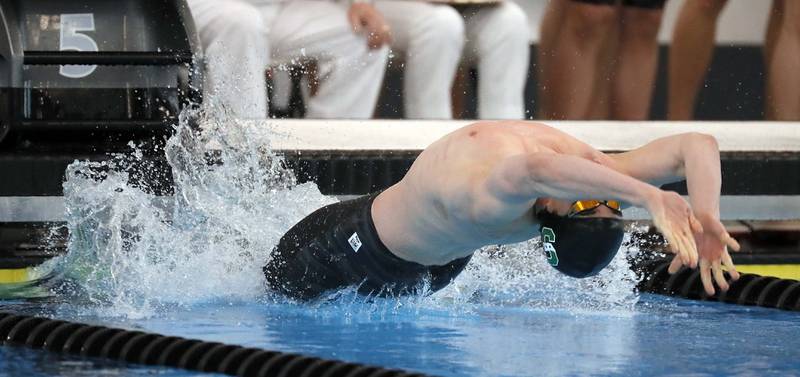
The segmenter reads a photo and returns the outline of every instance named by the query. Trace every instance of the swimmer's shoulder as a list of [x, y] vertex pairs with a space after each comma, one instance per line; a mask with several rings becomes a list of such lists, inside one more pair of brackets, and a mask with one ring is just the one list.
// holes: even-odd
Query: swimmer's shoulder
[[452, 134], [451, 143], [465, 143], [475, 145], [479, 147], [488, 148], [495, 151], [508, 147], [515, 149], [521, 146], [520, 140], [528, 137], [531, 130], [529, 127], [521, 126], [518, 122], [500, 121], [482, 121], [467, 126]]
[[538, 132], [551, 132], [557, 130], [545, 124], [531, 121], [509, 120], [489, 120], [485, 121], [479, 121], [463, 127], [452, 134], [455, 136], [463, 136], [465, 133], [471, 136], [481, 133], [492, 135], [499, 135], [508, 134]]
[[[546, 125], [534, 122], [512, 121], [482, 121], [468, 125], [457, 130], [430, 145], [417, 159], [418, 165], [425, 165], [427, 169], [435, 170], [435, 166], [452, 172], [453, 165], [485, 165], [490, 166], [501, 159], [523, 153], [550, 152], [556, 152], [562, 133]], [[473, 168], [465, 170], [480, 170], [480, 166], [465, 166]]]

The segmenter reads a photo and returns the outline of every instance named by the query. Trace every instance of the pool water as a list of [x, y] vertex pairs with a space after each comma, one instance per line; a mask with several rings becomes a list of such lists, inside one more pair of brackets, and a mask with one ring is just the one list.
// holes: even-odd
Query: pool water
[[[538, 241], [479, 250], [466, 269], [452, 284], [435, 294], [395, 298], [360, 297], [348, 289], [310, 303], [293, 303], [266, 290], [262, 268], [281, 235], [302, 217], [335, 199], [324, 197], [313, 184], [298, 185], [269, 150], [269, 134], [234, 121], [200, 117], [205, 133], [200, 138], [183, 126], [167, 144], [165, 154], [174, 174], [175, 194], [168, 197], [157, 196], [151, 187], [129, 184], [129, 161], [141, 159], [143, 154], [133, 145], [132, 153], [104, 163], [76, 162], [69, 167], [64, 187], [66, 218], [70, 235], [67, 255], [55, 258], [36, 270], [41, 284], [0, 293], [1, 310], [305, 354], [445, 376], [618, 375], [800, 375], [800, 317], [795, 313], [636, 294], [637, 279], [628, 262], [648, 252], [628, 239], [618, 256], [596, 277], [575, 280], [559, 274], [546, 263]], [[18, 376], [95, 374], [187, 376], [196, 373], [170, 369], [134, 367], [98, 360], [84, 360], [16, 348], [0, 347], [0, 375]], [[219, 146], [213, 153], [222, 164], [208, 166], [209, 142]]]
[[[130, 319], [91, 315], [85, 308], [63, 303], [11, 301], [0, 303], [0, 310], [20, 312], [137, 329], [160, 333], [305, 354], [427, 373], [440, 376], [619, 375], [730, 375], [787, 376], [800, 374], [800, 320], [796, 313], [707, 302], [696, 302], [643, 294], [631, 310], [578, 310], [467, 304], [459, 308], [429, 307], [400, 299], [378, 299], [367, 302], [338, 301], [308, 304], [277, 303], [266, 300], [255, 302], [213, 302], [169, 309], [148, 318]], [[0, 348], [1, 375], [69, 375], [76, 370], [91, 367], [97, 374], [112, 371], [114, 375], [134, 375], [151, 374], [174, 376], [196, 375], [191, 372], [169, 369], [137, 368], [129, 369], [120, 364], [74, 359], [16, 348]]]
[[197, 375], [173, 369], [163, 368], [151, 368], [135, 366], [128, 366], [122, 363], [98, 360], [90, 360], [22, 348], [0, 347], [0, 364], [2, 368], [0, 376], [7, 377], [30, 376], [34, 377], [41, 376], [53, 376], [76, 377], [85, 376], [89, 377], [105, 375], [114, 376], [182, 376]]

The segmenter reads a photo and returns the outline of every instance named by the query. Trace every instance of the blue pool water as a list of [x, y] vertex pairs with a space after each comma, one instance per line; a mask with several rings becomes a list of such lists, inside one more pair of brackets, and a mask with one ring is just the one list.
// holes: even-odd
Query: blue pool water
[[[70, 234], [67, 256], [55, 258], [36, 271], [48, 281], [36, 290], [10, 291], [0, 286], [0, 311], [10, 311], [312, 355], [446, 376], [615, 375], [800, 375], [800, 317], [794, 313], [713, 303], [692, 302], [634, 293], [637, 279], [627, 261], [648, 251], [628, 241], [613, 262], [596, 277], [578, 280], [560, 275], [545, 262], [538, 241], [478, 251], [465, 271], [448, 287], [432, 295], [400, 298], [364, 298], [347, 291], [314, 303], [291, 303], [266, 291], [262, 268], [281, 235], [303, 216], [336, 199], [323, 196], [313, 184], [298, 185], [268, 150], [269, 135], [235, 122], [204, 119], [202, 139], [182, 128], [169, 142], [165, 153], [174, 173], [175, 195], [160, 198], [146, 187], [129, 185], [125, 160], [141, 158], [139, 151], [108, 164], [77, 163], [70, 167], [64, 187], [67, 226]], [[188, 376], [196, 373], [170, 369], [134, 367], [98, 360], [84, 360], [16, 348], [0, 347], [0, 376], [145, 375]], [[208, 167], [206, 146], [213, 141], [222, 164]], [[21, 300], [32, 295], [44, 298]]]
[[[322, 357], [400, 368], [442, 376], [617, 375], [705, 375], [778, 376], [800, 375], [800, 318], [796, 313], [715, 303], [702, 303], [644, 294], [630, 311], [611, 310], [579, 311], [486, 305], [469, 305], [459, 308], [432, 308], [402, 300], [381, 299], [371, 303], [339, 302], [303, 305], [267, 302], [217, 302], [167, 309], [158, 315], [141, 319], [114, 318], [92, 315], [72, 305], [41, 302], [2, 302], [0, 309], [146, 330], [160, 333], [285, 351], [306, 353]], [[196, 373], [170, 369], [128, 368], [120, 364], [75, 359], [16, 348], [0, 348], [0, 375], [74, 375], [78, 369], [87, 374], [188, 376]]]

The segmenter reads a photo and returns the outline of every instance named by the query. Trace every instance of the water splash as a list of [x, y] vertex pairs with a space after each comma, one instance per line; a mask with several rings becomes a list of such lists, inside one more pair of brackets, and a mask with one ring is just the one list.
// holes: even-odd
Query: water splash
[[[187, 113], [182, 116], [181, 125], [165, 146], [165, 155], [173, 173], [174, 195], [161, 196], [145, 183], [131, 184], [130, 166], [139, 166], [143, 155], [136, 147], [132, 154], [115, 158], [108, 162], [75, 162], [68, 167], [64, 191], [70, 237], [67, 256], [55, 261], [57, 271], [78, 286], [78, 290], [92, 302], [107, 309], [106, 314], [132, 317], [152, 315], [160, 307], [167, 305], [184, 305], [222, 298], [229, 300], [254, 299], [264, 294], [264, 279], [261, 270], [272, 248], [287, 229], [310, 211], [331, 202], [312, 184], [296, 185], [292, 174], [281, 166], [281, 159], [271, 153], [265, 133], [252, 123], [210, 117], [203, 113]], [[199, 123], [203, 129], [202, 135], [189, 126], [190, 121]], [[207, 158], [212, 154], [219, 163], [210, 165]], [[219, 146], [212, 151], [208, 145]]]
[[[157, 188], [132, 178], [137, 169], [146, 169], [142, 150], [132, 145], [132, 153], [118, 156], [107, 162], [75, 162], [68, 168], [64, 191], [70, 235], [67, 255], [54, 260], [44, 268], [54, 268], [60, 276], [71, 282], [76, 292], [101, 310], [98, 314], [133, 318], [151, 316], [170, 306], [189, 306], [199, 302], [262, 300], [266, 295], [262, 266], [284, 232], [308, 213], [335, 200], [322, 195], [314, 184], [297, 184], [292, 174], [269, 148], [269, 132], [255, 123], [238, 121], [226, 116], [214, 117], [202, 112], [190, 112], [182, 115], [176, 134], [168, 140], [164, 151], [174, 179], [174, 194], [166, 196], [159, 195]], [[636, 279], [627, 262], [628, 255], [639, 251], [629, 244], [598, 277], [578, 280], [562, 276], [545, 263], [536, 240], [520, 244], [485, 249], [478, 252], [466, 270], [447, 288], [432, 295], [385, 299], [364, 298], [347, 289], [333, 299], [310, 305], [317, 308], [337, 304], [337, 312], [384, 313], [399, 309], [424, 310], [428, 309], [471, 310], [482, 305], [567, 309], [572, 311], [615, 310], [630, 311], [637, 300], [634, 290]], [[200, 133], [188, 125], [197, 123], [204, 130]], [[218, 163], [208, 164], [211, 155]], [[267, 298], [284, 302], [281, 298]]]
[[616, 311], [620, 313], [630, 312], [639, 299], [634, 289], [639, 279], [629, 265], [629, 259], [639, 255], [639, 247], [626, 235], [620, 251], [607, 267], [595, 276], [583, 279], [575, 279], [562, 274], [550, 266], [545, 260], [539, 239], [535, 239], [517, 244], [487, 248], [476, 254], [467, 269], [449, 286], [435, 295], [455, 301], [460, 300], [468, 302], [490, 303], [495, 305], [525, 307], [545, 309], [565, 309], [575, 313], [601, 310], [609, 312]]

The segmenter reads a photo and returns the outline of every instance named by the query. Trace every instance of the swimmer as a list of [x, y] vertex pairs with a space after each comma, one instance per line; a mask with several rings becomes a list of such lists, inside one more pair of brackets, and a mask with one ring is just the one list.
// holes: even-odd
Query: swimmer
[[[401, 295], [415, 292], [426, 280], [432, 292], [447, 286], [464, 268], [475, 251], [485, 246], [520, 242], [542, 235], [547, 262], [564, 274], [579, 278], [594, 275], [609, 263], [618, 250], [624, 233], [620, 202], [645, 208], [675, 256], [668, 270], [673, 274], [683, 266], [699, 268], [706, 293], [714, 295], [713, 280], [723, 292], [729, 287], [723, 272], [723, 266], [734, 280], [739, 278], [727, 249], [739, 250], [739, 246], [719, 221], [719, 198], [721, 186], [720, 157], [714, 137], [693, 133], [665, 137], [626, 153], [606, 154], [558, 130], [539, 123], [517, 121], [477, 122], [448, 134], [423, 151], [402, 180], [384, 191], [323, 207], [296, 224], [281, 238], [264, 270], [270, 288], [294, 298], [308, 299], [349, 286], [356, 286], [359, 293], [375, 295]], [[688, 185], [689, 203], [676, 193], [661, 190], [656, 186], [685, 179]]]

